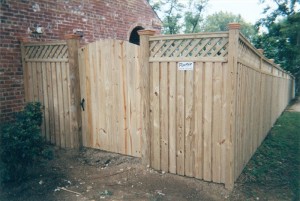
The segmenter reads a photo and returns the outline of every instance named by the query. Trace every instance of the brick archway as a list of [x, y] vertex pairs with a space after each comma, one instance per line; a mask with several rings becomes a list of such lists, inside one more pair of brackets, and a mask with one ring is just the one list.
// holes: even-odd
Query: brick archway
[[129, 38], [129, 42], [134, 44], [139, 45], [140, 43], [140, 39], [138, 33], [139, 30], [143, 30], [144, 28], [141, 26], [135, 26], [137, 27], [133, 28], [130, 34]]

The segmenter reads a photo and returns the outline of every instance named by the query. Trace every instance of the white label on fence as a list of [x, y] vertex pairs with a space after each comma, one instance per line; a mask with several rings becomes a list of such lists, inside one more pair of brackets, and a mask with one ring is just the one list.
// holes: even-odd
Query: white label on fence
[[178, 70], [193, 70], [194, 66], [194, 62], [178, 62]]

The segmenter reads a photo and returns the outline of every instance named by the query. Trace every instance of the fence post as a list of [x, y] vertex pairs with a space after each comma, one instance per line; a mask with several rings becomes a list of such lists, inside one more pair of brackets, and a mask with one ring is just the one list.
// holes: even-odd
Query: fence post
[[227, 96], [228, 98], [227, 103], [229, 107], [229, 111], [228, 112], [229, 116], [227, 119], [227, 141], [226, 148], [227, 152], [226, 163], [226, 168], [225, 187], [230, 190], [233, 189], [235, 178], [235, 171], [234, 150], [236, 145], [235, 142], [236, 128], [235, 130], [236, 124], [236, 94], [238, 93], [236, 89], [237, 75], [237, 66], [238, 52], [240, 24], [236, 23], [228, 23], [229, 33], [228, 56], [228, 66], [227, 91]]
[[141, 152], [143, 164], [146, 165], [150, 165], [150, 134], [151, 136], [150, 129], [150, 80], [149, 57], [149, 37], [154, 35], [156, 31], [150, 30], [139, 30], [138, 33], [140, 37], [140, 45], [139, 60], [140, 66], [141, 88], [141, 101], [142, 123], [142, 148]]
[[21, 53], [23, 73], [23, 77], [24, 83], [23, 82], [24, 88], [24, 94], [25, 102], [29, 101], [28, 94], [28, 73], [25, 60], [25, 56], [26, 56], [24, 44], [25, 43], [29, 42], [29, 39], [24, 37], [22, 37], [18, 38], [18, 39], [20, 43]]
[[79, 39], [80, 37], [74, 34], [69, 34], [64, 36], [67, 43], [68, 48], [69, 66], [70, 91], [70, 137], [71, 145], [70, 143], [71, 148], [79, 148], [82, 144], [81, 126], [82, 126], [81, 120], [80, 95], [80, 89], [79, 70], [78, 57]]

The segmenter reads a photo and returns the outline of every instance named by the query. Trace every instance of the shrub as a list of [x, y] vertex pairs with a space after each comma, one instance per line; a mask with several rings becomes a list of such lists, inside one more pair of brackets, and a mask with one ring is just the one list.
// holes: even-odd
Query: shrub
[[0, 139], [1, 147], [0, 154], [2, 166], [2, 181], [19, 181], [23, 179], [27, 172], [28, 168], [32, 166], [38, 159], [42, 155], [45, 145], [44, 141], [41, 135], [41, 131], [40, 127], [42, 123], [42, 115], [41, 104], [38, 102], [33, 102], [26, 105], [23, 111], [16, 113], [14, 121], [6, 125], [1, 128], [1, 134]]

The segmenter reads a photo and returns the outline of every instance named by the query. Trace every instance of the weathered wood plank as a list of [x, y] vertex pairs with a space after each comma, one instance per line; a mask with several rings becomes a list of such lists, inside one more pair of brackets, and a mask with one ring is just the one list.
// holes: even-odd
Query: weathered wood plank
[[159, 90], [160, 94], [159, 99], [160, 103], [159, 102], [160, 107], [159, 109], [160, 115], [160, 121], [161, 149], [161, 170], [165, 171], [167, 172], [169, 168], [169, 132], [168, 125], [169, 119], [168, 112], [168, 63], [164, 62], [162, 62], [160, 68], [160, 82], [159, 80], [160, 88]]
[[221, 167], [221, 148], [220, 144], [222, 143], [222, 139], [221, 135], [222, 129], [222, 107], [221, 103], [222, 97], [222, 67], [221, 63], [215, 63], [213, 67], [213, 100], [212, 98], [213, 103], [212, 114], [213, 119], [212, 120], [212, 180], [215, 182], [220, 183], [221, 181], [220, 175]]
[[89, 128], [91, 128], [90, 141], [92, 142], [92, 146], [96, 148], [100, 148], [99, 141], [97, 141], [97, 136], [99, 131], [99, 133], [101, 132], [99, 126], [102, 124], [99, 121], [98, 115], [97, 108], [99, 105], [99, 99], [97, 98], [98, 90], [97, 84], [98, 78], [97, 74], [98, 68], [96, 65], [96, 53], [97, 51], [96, 46], [96, 42], [92, 43], [88, 46], [89, 52], [88, 61], [89, 65], [89, 69], [90, 89], [90, 96], [89, 96], [91, 100], [90, 104], [91, 110], [91, 115], [89, 121], [91, 121], [92, 126]]
[[160, 97], [160, 86], [159, 88], [160, 82], [159, 78], [160, 76], [160, 64], [158, 63], [153, 63], [152, 82], [152, 95], [151, 93], [152, 99], [152, 107], [151, 107], [153, 118], [152, 133], [152, 137], [153, 149], [151, 150], [153, 153], [152, 163], [152, 167], [158, 170], [162, 169], [161, 168], [161, 159], [160, 155], [161, 151], [161, 145], [160, 120], [160, 115], [159, 111], [160, 105], [159, 101]]
[[49, 105], [48, 94], [47, 79], [49, 79], [47, 75], [47, 64], [45, 63], [43, 63], [41, 71], [42, 71], [42, 75], [43, 89], [43, 95], [44, 103], [43, 101], [44, 107], [44, 118], [43, 120], [45, 124], [45, 136], [44, 136], [46, 141], [48, 142], [50, 141], [49, 120]]
[[176, 119], [177, 119], [176, 126], [177, 124], [176, 137], [177, 142], [176, 146], [177, 152], [176, 150], [177, 156], [176, 164], [177, 170], [177, 174], [182, 175], [184, 175], [185, 171], [185, 120], [184, 109], [185, 105], [184, 88], [185, 72], [183, 71], [177, 71], [177, 100]]
[[[64, 123], [63, 121], [65, 132], [65, 147], [70, 147], [70, 131], [70, 115], [69, 102], [69, 98], [68, 93], [69, 95], [69, 91], [68, 84], [69, 86], [68, 77], [69, 73], [68, 72], [68, 67], [67, 63], [63, 63], [61, 64], [62, 70], [61, 68], [62, 78], [62, 83], [63, 101], [64, 114], [63, 112]], [[85, 128], [84, 130], [86, 131]], [[83, 59], [82, 61], [84, 61]]]
[[204, 151], [203, 164], [204, 162], [203, 171], [203, 176], [204, 180], [209, 181], [211, 181], [212, 177], [212, 160], [211, 162], [212, 156], [212, 149], [211, 144], [212, 138], [212, 89], [213, 91], [212, 84], [212, 76], [213, 68], [212, 63], [208, 62], [205, 64], [204, 75], [205, 73], [204, 86], [204, 99], [203, 124], [204, 136], [203, 141]]
[[169, 151], [168, 149], [169, 155], [169, 172], [174, 173], [176, 173], [176, 123], [176, 77], [177, 67], [175, 62], [170, 62], [169, 65], [169, 87], [168, 85], [169, 91]]
[[38, 88], [39, 86], [37, 80], [37, 64], [36, 62], [32, 62], [31, 68], [32, 72], [32, 84], [33, 92], [32, 101], [38, 101], [38, 96], [39, 98], [38, 92], [39, 92]]
[[194, 121], [195, 149], [195, 159], [194, 174], [196, 178], [202, 179], [203, 177], [203, 117], [203, 86], [204, 75], [203, 72], [203, 63], [198, 61], [195, 65], [194, 86]]
[[37, 68], [37, 76], [38, 92], [38, 99], [41, 104], [43, 108], [42, 110], [43, 112], [43, 119], [41, 127], [41, 133], [44, 138], [45, 138], [45, 120], [44, 116], [45, 118], [44, 101], [44, 96], [43, 91], [44, 93], [43, 88], [44, 90], [43, 83], [44, 85], [42, 75], [42, 69], [44, 65], [44, 63], [38, 63]]
[[194, 92], [193, 88], [194, 80], [194, 75], [193, 71], [186, 71], [185, 77], [185, 81], [184, 85], [185, 89], [185, 114], [184, 118], [185, 118], [185, 148], [185, 175], [187, 176], [194, 177], [195, 155], [194, 149], [195, 145], [195, 138], [193, 130], [194, 130], [194, 118], [193, 114], [194, 104]]
[[118, 62], [120, 63], [119, 76], [120, 81], [119, 84], [119, 94], [120, 98], [119, 99], [120, 103], [119, 112], [120, 131], [119, 138], [118, 137], [119, 141], [118, 143], [119, 145], [119, 153], [121, 153], [125, 154], [126, 146], [127, 143], [126, 142], [127, 128], [126, 123], [126, 114], [127, 110], [126, 105], [126, 86], [127, 88], [126, 81], [126, 65], [124, 62], [124, 43], [122, 42], [119, 43], [120, 47], [120, 48], [117, 54]]
[[60, 145], [62, 147], [66, 147], [65, 139], [66, 135], [65, 130], [64, 124], [65, 126], [64, 119], [64, 113], [63, 96], [63, 89], [62, 82], [63, 84], [62, 73], [62, 64], [58, 63], [57, 68], [57, 72], [56, 70], [57, 76], [56, 74], [57, 80], [57, 85], [58, 103], [58, 109], [59, 127]]
[[100, 70], [102, 66], [100, 66], [101, 59], [101, 46], [99, 46], [99, 41], [92, 43], [90, 51], [94, 51], [91, 53], [91, 59], [93, 59], [89, 61], [91, 65], [91, 76], [91, 80], [93, 80], [91, 88], [91, 93], [95, 94], [91, 97], [95, 98], [92, 101], [93, 107], [92, 105], [93, 111], [92, 109], [93, 114], [92, 118], [94, 118], [94, 127], [92, 139], [93, 141], [93, 145], [97, 147], [97, 148], [101, 148], [101, 143], [102, 143], [99, 138], [101, 127], [100, 116], [103, 115], [103, 110], [100, 110], [101, 106], [101, 100], [103, 99], [103, 95], [102, 97], [99, 92], [103, 86], [101, 86], [101, 79]]
[[58, 95], [57, 90], [58, 92], [57, 85], [57, 81], [58, 83], [57, 76], [57, 68], [59, 68], [58, 63], [52, 63], [51, 67], [52, 73], [52, 79], [53, 97], [53, 105], [54, 121], [54, 125], [55, 141], [55, 145], [61, 146], [60, 145], [60, 131], [59, 116], [58, 99]]
[[228, 87], [227, 89], [228, 68], [228, 63], [223, 63], [222, 66], [222, 110], [222, 125], [221, 144], [221, 162], [220, 160], [221, 166], [221, 175], [220, 175], [222, 184], [223, 183], [225, 183], [226, 171], [226, 139], [227, 129], [228, 108], [228, 104], [227, 91]]
[[49, 109], [49, 131], [50, 135], [49, 138], [50, 141], [53, 145], [55, 142], [55, 134], [54, 129], [55, 131], [54, 118], [54, 113], [53, 102], [53, 98], [52, 75], [53, 68], [51, 64], [49, 63], [46, 64], [47, 70], [47, 86]]

